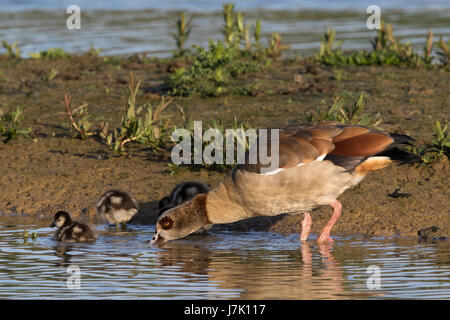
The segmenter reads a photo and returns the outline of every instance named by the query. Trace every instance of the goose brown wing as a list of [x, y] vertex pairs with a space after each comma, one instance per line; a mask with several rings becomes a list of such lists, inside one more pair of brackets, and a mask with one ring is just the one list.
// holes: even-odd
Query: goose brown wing
[[[343, 130], [332, 125], [332, 123], [321, 123], [314, 125], [315, 124], [296, 125], [283, 128], [279, 130], [279, 168], [289, 168], [313, 161], [325, 156], [335, 148], [331, 139]], [[248, 164], [248, 153], [247, 151], [246, 164], [237, 165], [239, 169], [254, 172], [261, 173], [261, 169], [270, 166], [259, 163], [255, 164]], [[267, 155], [271, 156], [270, 134], [268, 134], [268, 146]]]
[[[375, 155], [391, 147], [396, 145], [396, 140], [395, 135], [366, 128], [361, 126], [340, 124], [335, 122], [320, 122], [318, 123], [293, 125], [280, 129], [279, 134], [279, 168], [290, 168], [313, 161], [325, 159], [333, 162], [338, 165], [348, 169], [352, 169], [358, 165], [368, 157]], [[248, 164], [248, 154], [246, 160], [246, 164], [238, 165], [238, 169], [254, 172], [261, 173], [261, 169], [270, 165], [254, 164]], [[268, 136], [268, 148], [267, 153], [270, 157], [270, 133]], [[399, 144], [404, 142], [400, 140]]]

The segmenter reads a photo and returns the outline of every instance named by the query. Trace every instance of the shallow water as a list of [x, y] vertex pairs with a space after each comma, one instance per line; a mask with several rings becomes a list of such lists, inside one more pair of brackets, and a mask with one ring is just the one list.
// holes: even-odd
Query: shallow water
[[[105, 225], [96, 225], [100, 238], [94, 243], [58, 243], [52, 239], [53, 229], [46, 227], [50, 221], [36, 220], [32, 222], [18, 219], [9, 219], [0, 224], [0, 299], [10, 298], [19, 299], [398, 299], [450, 299], [450, 243], [446, 241], [420, 243], [416, 240], [354, 236], [335, 236], [335, 246], [317, 246], [313, 240], [310, 244], [299, 245], [298, 235], [285, 236], [267, 232], [248, 232], [212, 231], [207, 235], [196, 235], [180, 240], [170, 242], [160, 247], [153, 247], [147, 244], [153, 231], [153, 226], [128, 226], [126, 230], [118, 232]], [[75, 275], [67, 271], [79, 267], [80, 289], [73, 288]], [[25, 240], [22, 232], [26, 229], [30, 233], [35, 232], [38, 238]], [[379, 275], [379, 288], [376, 280], [377, 270]]]
[[[65, 10], [72, 1], [48, 0], [44, 1], [26, 0], [18, 2], [13, 0], [0, 0], [0, 40], [6, 40], [11, 43], [17, 40], [24, 55], [54, 47], [60, 47], [70, 52], [77, 53], [88, 51], [91, 46], [102, 49], [104, 55], [121, 54], [126, 55], [139, 52], [147, 52], [151, 55], [163, 57], [170, 56], [175, 48], [175, 43], [169, 33], [175, 31], [175, 22], [180, 11], [187, 11], [189, 16], [193, 16], [192, 29], [186, 47], [190, 48], [194, 44], [202, 46], [208, 46], [208, 39], [222, 40], [222, 1], [199, 0], [195, 1], [132, 1], [100, 1], [80, 0], [75, 2], [81, 7], [81, 30], [67, 30], [66, 25], [67, 14]], [[427, 30], [432, 28], [436, 40], [450, 36], [450, 2], [441, 0], [415, 1], [398, 0], [394, 1], [362, 1], [356, 0], [319, 2], [315, 1], [296, 1], [270, 2], [262, 0], [242, 1], [235, 1], [237, 10], [243, 11], [246, 23], [253, 23], [260, 18], [262, 22], [262, 44], [266, 45], [268, 37], [275, 31], [283, 36], [283, 43], [291, 45], [291, 50], [286, 54], [310, 54], [318, 50], [320, 38], [328, 26], [337, 30], [337, 40], [344, 40], [343, 49], [370, 49], [370, 41], [376, 33], [366, 28], [366, 21], [369, 16], [366, 12], [368, 5], [377, 4], [381, 9], [381, 18], [393, 25], [395, 35], [411, 42], [416, 50], [420, 50], [424, 47]]]

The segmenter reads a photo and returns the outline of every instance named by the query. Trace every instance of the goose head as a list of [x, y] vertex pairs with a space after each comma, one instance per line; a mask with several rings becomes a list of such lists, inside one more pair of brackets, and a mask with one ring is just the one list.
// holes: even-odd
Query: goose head
[[155, 229], [155, 233], [150, 243], [150, 244], [159, 243], [184, 237], [198, 230], [204, 226], [210, 223], [208, 219], [206, 207], [207, 194], [199, 194], [191, 200], [186, 202], [163, 213], [158, 219]]

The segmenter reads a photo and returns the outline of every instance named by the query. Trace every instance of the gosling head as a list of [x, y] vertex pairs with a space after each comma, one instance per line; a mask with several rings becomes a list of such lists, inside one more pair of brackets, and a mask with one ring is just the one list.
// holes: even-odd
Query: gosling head
[[207, 224], [211, 223], [208, 219], [206, 207], [207, 194], [199, 194], [191, 200], [186, 202], [179, 206], [170, 209], [162, 214], [157, 220], [155, 234], [150, 242], [151, 244], [155, 243], [159, 243], [184, 237], [198, 230]]
[[68, 225], [72, 222], [72, 220], [69, 213], [66, 211], [59, 211], [55, 214], [54, 219], [54, 220], [50, 227], [57, 227], [59, 228], [63, 226]]

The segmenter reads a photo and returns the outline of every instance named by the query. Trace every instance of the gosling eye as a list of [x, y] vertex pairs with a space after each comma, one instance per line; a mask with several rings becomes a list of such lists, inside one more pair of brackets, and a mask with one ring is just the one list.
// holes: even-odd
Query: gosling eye
[[172, 228], [173, 226], [173, 221], [172, 219], [168, 217], [165, 217], [161, 219], [159, 223], [164, 230], [168, 230]]

